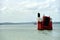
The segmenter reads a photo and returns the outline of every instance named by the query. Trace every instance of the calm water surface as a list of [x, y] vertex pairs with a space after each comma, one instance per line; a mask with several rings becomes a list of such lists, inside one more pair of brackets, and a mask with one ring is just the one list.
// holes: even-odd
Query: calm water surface
[[42, 30], [38, 31], [37, 29], [37, 25], [31, 24], [23, 24], [19, 25], [0, 25], [0, 40], [60, 40], [60, 24], [53, 24], [53, 30]]

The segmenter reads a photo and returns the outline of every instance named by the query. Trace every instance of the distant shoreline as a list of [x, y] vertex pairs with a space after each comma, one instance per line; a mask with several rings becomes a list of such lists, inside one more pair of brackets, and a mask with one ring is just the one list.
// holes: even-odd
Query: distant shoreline
[[[25, 23], [0, 23], [0, 25], [12, 25], [23, 24], [38, 24], [35, 22], [27, 22]], [[60, 24], [60, 22], [53, 22], [53, 24]]]

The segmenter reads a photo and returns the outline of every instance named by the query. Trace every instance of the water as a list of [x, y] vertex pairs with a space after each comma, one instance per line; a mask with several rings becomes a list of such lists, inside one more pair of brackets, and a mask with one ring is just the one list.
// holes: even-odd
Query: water
[[0, 25], [0, 40], [60, 40], [60, 24], [53, 24], [53, 30], [42, 30], [38, 31], [37, 29], [37, 25], [31, 24], [26, 24], [22, 25], [23, 24], [19, 25]]

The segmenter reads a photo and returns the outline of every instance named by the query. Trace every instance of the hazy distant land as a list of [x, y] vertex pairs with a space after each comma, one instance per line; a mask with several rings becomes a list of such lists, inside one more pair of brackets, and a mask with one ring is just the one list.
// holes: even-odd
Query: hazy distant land
[[[0, 25], [10, 25], [21, 24], [38, 24], [35, 22], [29, 22], [21, 23], [17, 23], [7, 22], [3, 22], [5, 23], [0, 23]], [[53, 24], [60, 24], [60, 22], [53, 22]]]

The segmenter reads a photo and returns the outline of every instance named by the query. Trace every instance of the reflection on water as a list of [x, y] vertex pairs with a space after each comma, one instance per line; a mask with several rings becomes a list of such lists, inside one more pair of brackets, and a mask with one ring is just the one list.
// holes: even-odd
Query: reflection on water
[[39, 30], [41, 31], [37, 30], [37, 26], [33, 24], [27, 24], [29, 25], [26, 24], [24, 25], [0, 25], [0, 40], [60, 40], [60, 24], [53, 24], [53, 30]]

